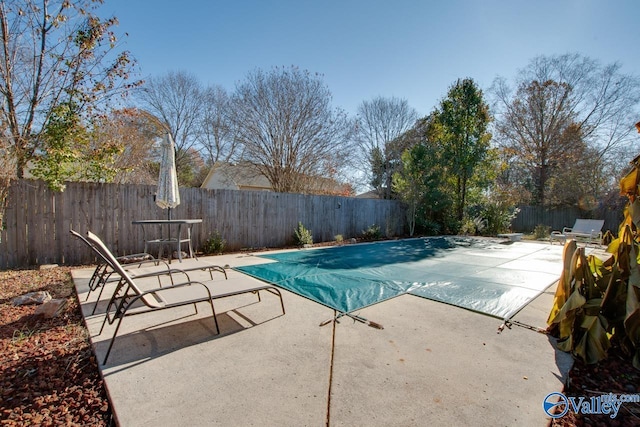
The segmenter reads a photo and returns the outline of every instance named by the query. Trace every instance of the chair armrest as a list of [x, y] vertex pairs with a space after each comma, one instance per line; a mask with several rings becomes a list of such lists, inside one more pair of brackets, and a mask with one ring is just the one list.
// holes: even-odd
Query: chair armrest
[[157, 298], [164, 300], [161, 295], [165, 291], [174, 290], [172, 289], [196, 285], [201, 285], [205, 290], [209, 300], [212, 300], [212, 296], [210, 290], [204, 283], [196, 281], [188, 281], [180, 283], [174, 284], [170, 286], [151, 289], [146, 289], [139, 294], [135, 299], [142, 298], [144, 301], [144, 297], [151, 294], [157, 294]]
[[170, 285], [172, 286], [165, 287], [161, 287], [150, 289], [145, 289], [140, 293], [142, 294], [146, 294], [170, 290], [176, 288], [194, 285], [195, 284], [203, 286], [207, 289], [207, 290], [210, 295], [210, 291], [204, 283], [197, 281], [186, 281], [188, 282], [183, 282]]
[[162, 286], [162, 277], [168, 277], [171, 282], [169, 286], [175, 286], [174, 275], [181, 274], [185, 276], [185, 282], [191, 282], [190, 276], [188, 275], [186, 271], [180, 269], [170, 268], [167, 263], [168, 270], [164, 271], [151, 272], [135, 275], [134, 278], [135, 280], [147, 278], [157, 278], [161, 288]]
[[[182, 282], [184, 283], [174, 284], [168, 287], [162, 287], [150, 289], [136, 289], [134, 295], [131, 294], [127, 295], [132, 288], [131, 283], [128, 287], [121, 304], [119, 304], [117, 311], [119, 311], [121, 316], [125, 316], [128, 309], [134, 305], [137, 301], [141, 301], [148, 307], [154, 310], [166, 308], [171, 306], [191, 304], [191, 303], [198, 302], [198, 300], [185, 301], [184, 304], [167, 301], [163, 296], [163, 292], [169, 291], [176, 288], [194, 285], [200, 285], [205, 289], [208, 299], [212, 301], [211, 293], [208, 287], [204, 284], [200, 282]], [[114, 301], [113, 296], [109, 304], [110, 307]], [[106, 311], [110, 311], [109, 307]]]
[[572, 232], [572, 228], [568, 227], [564, 227], [562, 231], [563, 235], [564, 233], [568, 233]]
[[149, 264], [160, 265], [161, 263], [165, 265], [167, 269], [171, 269], [169, 265], [165, 260], [152, 258], [153, 259], [137, 260], [126, 262], [121, 262], [121, 265], [125, 268], [130, 267], [133, 265], [137, 265], [137, 267], [140, 267], [146, 264]]

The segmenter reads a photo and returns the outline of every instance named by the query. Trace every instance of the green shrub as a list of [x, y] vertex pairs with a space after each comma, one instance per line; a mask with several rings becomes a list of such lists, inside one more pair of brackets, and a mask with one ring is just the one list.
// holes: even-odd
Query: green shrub
[[294, 231], [294, 243], [298, 246], [310, 245], [314, 243], [313, 242], [312, 232], [306, 229], [303, 224], [299, 222], [297, 227]]
[[487, 222], [487, 227], [483, 230], [483, 234], [488, 235], [493, 235], [509, 231], [512, 222], [520, 211], [520, 209], [516, 207], [511, 207], [504, 205], [491, 203], [486, 206], [482, 216]]
[[474, 221], [471, 218], [465, 217], [462, 222], [459, 231], [458, 229], [458, 234], [463, 235], [475, 235], [476, 230]]
[[478, 216], [474, 218], [465, 217], [459, 230], [459, 234], [464, 235], [477, 235], [482, 234], [483, 230], [487, 229], [487, 220], [481, 217], [482, 216]]
[[377, 240], [381, 238], [382, 234], [379, 226], [374, 224], [362, 231], [361, 238], [364, 240]]
[[216, 254], [222, 254], [226, 245], [226, 240], [222, 238], [222, 237], [217, 230], [212, 233], [208, 239], [204, 242], [203, 251], [205, 255]]
[[339, 235], [334, 236], [335, 241], [340, 244], [343, 243], [344, 239], [344, 238], [341, 234], [337, 234]]
[[426, 219], [422, 219], [418, 218], [416, 221], [417, 226], [416, 228], [422, 233], [429, 236], [435, 236], [441, 234], [443, 229], [443, 225], [436, 221]]
[[488, 201], [482, 204], [475, 205], [468, 208], [465, 218], [458, 231], [459, 234], [476, 235], [494, 235], [507, 232], [511, 228], [511, 223], [516, 217], [520, 210], [519, 208], [510, 206], [505, 204]]
[[536, 240], [543, 240], [548, 239], [551, 233], [551, 227], [542, 224], [538, 224], [534, 229], [533, 235]]

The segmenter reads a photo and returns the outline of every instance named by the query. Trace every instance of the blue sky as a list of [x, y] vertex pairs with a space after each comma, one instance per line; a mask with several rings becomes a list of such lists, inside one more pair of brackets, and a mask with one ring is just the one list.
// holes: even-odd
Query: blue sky
[[98, 13], [104, 17], [115, 15], [121, 22], [116, 32], [129, 35], [121, 38], [123, 48], [130, 51], [139, 63], [140, 77], [160, 76], [170, 71], [186, 71], [194, 74], [205, 85], [219, 85], [231, 91], [252, 69], [294, 65], [321, 75], [333, 95], [333, 105], [355, 115], [360, 102], [379, 96], [404, 98], [422, 116], [429, 113], [446, 94], [449, 87], [459, 78], [471, 77], [486, 91], [497, 75], [510, 78], [536, 56], [576, 52], [605, 63], [621, 62], [624, 72], [640, 75], [640, 0], [422, 0], [227, 0], [156, 0], [152, 1], [106, 0]]

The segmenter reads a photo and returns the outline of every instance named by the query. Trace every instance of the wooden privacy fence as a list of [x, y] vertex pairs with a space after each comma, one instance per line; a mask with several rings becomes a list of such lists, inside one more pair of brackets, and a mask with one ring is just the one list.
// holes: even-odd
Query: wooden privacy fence
[[[15, 268], [52, 263], [76, 265], [94, 262], [94, 258], [86, 246], [69, 234], [70, 228], [83, 233], [90, 230], [102, 238], [115, 254], [122, 255], [141, 252], [143, 248], [142, 230], [131, 221], [143, 219], [167, 219], [167, 211], [156, 206], [154, 200], [156, 186], [89, 183], [68, 183], [64, 192], [56, 193], [49, 190], [43, 181], [19, 180], [13, 182], [9, 193], [3, 228], [0, 232], [0, 269]], [[346, 239], [360, 235], [363, 230], [374, 224], [380, 226], [382, 233], [390, 236], [403, 234], [406, 222], [405, 210], [399, 202], [390, 200], [362, 199], [334, 196], [315, 196], [283, 193], [225, 190], [207, 190], [196, 188], [180, 188], [181, 204], [171, 211], [174, 219], [203, 218], [203, 224], [194, 225], [192, 239], [194, 248], [198, 249], [217, 230], [226, 241], [228, 249], [280, 247], [290, 243], [294, 230], [299, 222], [313, 232], [314, 241], [332, 241], [339, 233]]]
[[578, 218], [595, 219], [603, 219], [605, 222], [603, 228], [603, 233], [609, 230], [617, 236], [618, 228], [623, 218], [623, 214], [622, 209], [618, 210], [602, 209], [591, 211], [587, 211], [574, 207], [568, 207], [555, 209], [551, 209], [540, 206], [521, 206], [518, 214], [511, 224], [512, 231], [517, 232], [532, 232], [536, 226], [541, 225], [549, 226], [553, 232], [553, 230], [561, 231], [565, 227], [572, 227]]

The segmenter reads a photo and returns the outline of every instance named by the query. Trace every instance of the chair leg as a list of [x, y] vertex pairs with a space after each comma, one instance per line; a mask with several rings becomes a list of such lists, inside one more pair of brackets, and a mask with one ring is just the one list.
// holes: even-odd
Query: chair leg
[[283, 316], [285, 313], [285, 309], [283, 300], [282, 295], [279, 289], [275, 288], [269, 288], [271, 289], [267, 289], [267, 291], [273, 294], [278, 296], [280, 300]]
[[88, 288], [89, 286], [89, 290], [87, 293], [85, 300], [85, 302], [88, 301], [90, 294], [95, 290], [97, 286], [96, 287], [95, 283], [97, 279], [99, 269], [100, 271], [100, 266], [98, 266], [94, 271], [89, 281]]
[[283, 300], [282, 295], [280, 291], [276, 289], [276, 291], [279, 297], [281, 305], [283, 316], [285, 313], [285, 309]]
[[103, 284], [96, 300], [92, 311], [91, 314], [94, 315], [96, 311], [98, 305], [100, 301], [101, 296], [104, 290], [105, 285]]
[[[122, 317], [120, 317], [116, 326], [116, 328], [112, 337], [110, 341], [109, 348], [108, 346], [107, 352], [103, 361], [103, 365], [105, 365], [109, 356], [111, 350], [118, 332], [119, 328], [124, 317], [123, 315]], [[104, 327], [104, 322], [103, 325]]]
[[210, 299], [209, 301], [212, 311], [214, 322], [216, 329], [216, 334], [219, 334], [220, 332], [219, 326], [213, 303], [214, 302]]
[[96, 311], [98, 305], [102, 294], [109, 278], [113, 273], [114, 272], [108, 273], [106, 271], [101, 274], [100, 279], [99, 279], [101, 284], [100, 288], [101, 288], [92, 310], [91, 314], [94, 315]]
[[105, 317], [103, 321], [102, 325], [98, 334], [98, 336], [101, 335], [106, 324], [109, 319], [109, 312], [105, 313]]

